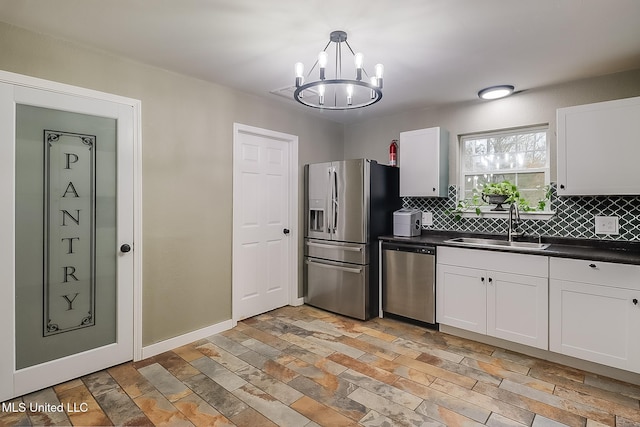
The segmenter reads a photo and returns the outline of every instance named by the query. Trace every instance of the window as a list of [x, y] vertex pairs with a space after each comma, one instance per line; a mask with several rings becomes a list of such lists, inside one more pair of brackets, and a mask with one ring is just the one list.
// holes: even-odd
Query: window
[[549, 147], [547, 135], [548, 126], [542, 126], [513, 130], [461, 136], [461, 199], [472, 199], [474, 190], [481, 191], [484, 184], [490, 182], [509, 181], [517, 186], [521, 196], [533, 207], [537, 206], [538, 201], [545, 198], [545, 188], [549, 183]]

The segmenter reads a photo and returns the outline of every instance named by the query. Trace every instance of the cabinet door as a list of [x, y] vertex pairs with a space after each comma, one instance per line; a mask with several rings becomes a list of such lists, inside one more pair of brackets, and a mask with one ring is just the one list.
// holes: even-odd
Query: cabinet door
[[437, 322], [466, 330], [486, 334], [486, 288], [483, 270], [449, 265], [438, 264], [437, 271], [436, 293], [438, 302], [436, 312]]
[[553, 279], [550, 282], [550, 350], [556, 352], [631, 371], [640, 372], [640, 346], [637, 334], [637, 328], [640, 323], [640, 306], [633, 299], [640, 300], [640, 291]]
[[544, 349], [548, 349], [548, 282], [546, 278], [496, 272], [487, 272], [487, 334], [492, 336], [527, 345]]
[[640, 97], [638, 97], [557, 109], [557, 137], [558, 195], [621, 195], [640, 194], [640, 182], [636, 177], [637, 160], [640, 156]]
[[400, 196], [446, 197], [448, 193], [448, 131], [437, 127], [400, 133], [399, 152], [400, 182]]

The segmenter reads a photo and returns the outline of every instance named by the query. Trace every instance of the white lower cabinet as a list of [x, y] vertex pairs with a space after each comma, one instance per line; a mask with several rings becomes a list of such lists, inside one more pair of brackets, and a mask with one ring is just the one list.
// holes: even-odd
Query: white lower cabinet
[[548, 349], [548, 258], [543, 256], [446, 247], [439, 247], [437, 269], [437, 319], [439, 323], [543, 349]]
[[583, 260], [552, 258], [550, 262], [550, 350], [555, 352], [634, 372], [640, 372], [640, 340], [637, 335], [640, 324], [640, 266]]

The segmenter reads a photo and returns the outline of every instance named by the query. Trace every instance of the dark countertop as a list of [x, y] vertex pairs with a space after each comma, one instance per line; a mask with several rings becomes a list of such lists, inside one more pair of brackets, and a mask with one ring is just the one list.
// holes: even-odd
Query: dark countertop
[[[496, 235], [476, 233], [451, 232], [439, 231], [423, 231], [421, 236], [412, 237], [388, 236], [381, 236], [380, 240], [386, 241], [410, 243], [418, 245], [426, 245], [460, 247], [475, 249], [532, 254], [538, 255], [609, 262], [640, 265], [640, 242], [634, 242], [590, 239], [580, 239], [542, 236], [541, 242], [551, 244], [548, 248], [541, 250], [521, 250], [514, 248], [481, 248], [449, 243], [444, 241], [457, 237], [472, 237], [502, 240], [507, 240], [506, 235]], [[537, 238], [522, 238], [517, 241], [539, 242]]]

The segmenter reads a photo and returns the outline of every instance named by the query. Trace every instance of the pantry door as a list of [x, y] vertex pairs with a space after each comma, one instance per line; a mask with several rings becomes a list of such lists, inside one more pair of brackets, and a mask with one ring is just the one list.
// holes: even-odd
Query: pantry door
[[4, 298], [0, 301], [2, 323], [0, 357], [0, 401], [62, 382], [133, 359], [134, 353], [134, 214], [134, 106], [115, 102], [11, 84], [0, 83], [0, 159], [2, 203], [0, 207], [0, 289]]

